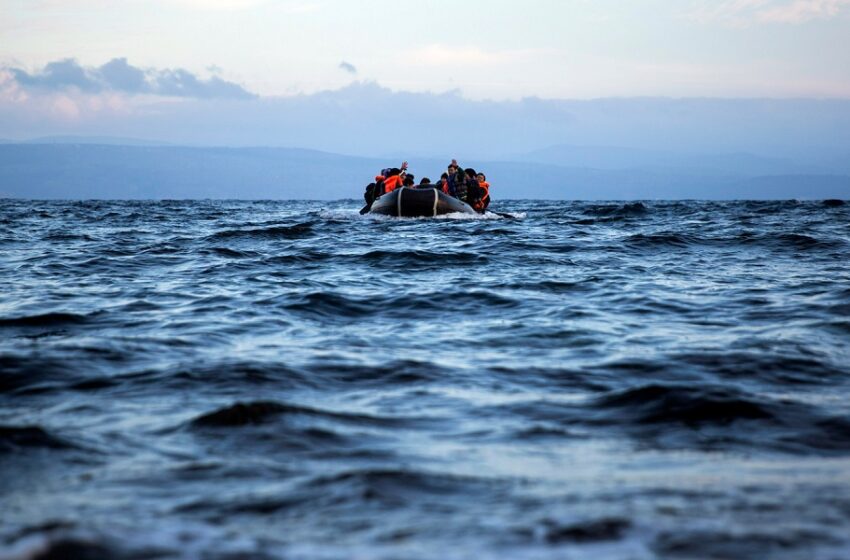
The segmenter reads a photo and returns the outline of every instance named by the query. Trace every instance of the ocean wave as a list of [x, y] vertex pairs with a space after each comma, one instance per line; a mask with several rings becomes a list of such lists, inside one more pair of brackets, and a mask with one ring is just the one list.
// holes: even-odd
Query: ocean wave
[[714, 558], [773, 557], [780, 558], [807, 557], [819, 547], [824, 547], [824, 557], [833, 557], [832, 553], [841, 548], [842, 542], [829, 532], [809, 529], [802, 527], [785, 527], [774, 530], [765, 526], [764, 530], [748, 532], [704, 529], [677, 533], [665, 531], [658, 535], [653, 544], [653, 549], [659, 554], [673, 558]]
[[0, 432], [2, 513], [0, 556], [201, 557], [388, 558], [524, 558], [667, 556], [767, 557], [806, 555], [840, 558], [850, 542], [839, 530], [850, 523], [845, 465], [850, 453], [848, 319], [850, 315], [848, 205], [802, 202], [624, 202], [498, 201], [499, 218], [393, 220], [359, 215], [357, 202], [205, 201], [68, 203], [0, 200]]
[[818, 237], [811, 235], [799, 233], [774, 233], [757, 235], [750, 233], [739, 235], [739, 241], [747, 245], [751, 245], [755, 244], [776, 250], [811, 251], [820, 250], [830, 250], [843, 249], [847, 247], [847, 242], [842, 239], [831, 237]]
[[76, 448], [71, 443], [50, 433], [40, 426], [24, 426], [0, 425], [0, 453], [8, 453], [28, 448], [35, 448], [54, 449], [59, 450]]
[[314, 227], [317, 223], [312, 221], [285, 226], [276, 226], [248, 229], [229, 229], [215, 233], [205, 238], [208, 241], [216, 241], [232, 239], [301, 239], [314, 235]]
[[299, 296], [289, 303], [282, 305], [282, 308], [306, 317], [323, 318], [342, 318], [349, 319], [379, 315], [404, 316], [415, 316], [418, 312], [441, 313], [450, 308], [453, 312], [516, 307], [520, 304], [517, 300], [486, 291], [479, 291], [455, 293], [443, 291], [436, 292], [429, 290], [422, 293], [413, 295], [405, 293], [383, 293], [378, 291], [372, 296], [353, 297], [331, 292], [312, 292]]
[[727, 425], [739, 420], [766, 420], [775, 422], [777, 418], [765, 404], [758, 399], [746, 396], [744, 393], [727, 388], [714, 387], [708, 388], [696, 388], [680, 386], [659, 385], [655, 384], [619, 391], [599, 397], [590, 408], [607, 413], [598, 417], [596, 421], [604, 423], [610, 421], [618, 423], [626, 422], [637, 425], [672, 424], [679, 424], [690, 427], [698, 427], [704, 425]]
[[302, 416], [333, 420], [351, 424], [366, 425], [390, 426], [404, 421], [400, 419], [373, 416], [368, 414], [340, 412], [274, 401], [252, 401], [250, 402], [239, 402], [198, 416], [191, 421], [191, 425], [195, 427], [213, 427], [222, 428], [264, 424], [273, 420], [293, 416]]
[[670, 248], [682, 248], [703, 243], [703, 240], [693, 235], [673, 233], [659, 233], [647, 234], [639, 233], [628, 237], [622, 242], [627, 246], [631, 248], [649, 249]]
[[479, 476], [467, 476], [400, 467], [396, 468], [372, 468], [350, 469], [328, 475], [315, 476], [301, 486], [306, 493], [318, 496], [336, 496], [335, 503], [327, 505], [336, 508], [347, 508], [353, 506], [404, 508], [407, 503], [414, 501], [426, 510], [432, 507], [463, 509], [466, 500], [495, 501], [498, 490], [503, 482]]
[[780, 385], [831, 385], [846, 379], [850, 379], [850, 369], [840, 367], [816, 356], [739, 351], [684, 353], [668, 357], [672, 362], [689, 367], [696, 367], [711, 375], [744, 382], [749, 381], [755, 383], [770, 383]]
[[430, 362], [425, 362], [407, 359], [395, 360], [379, 365], [365, 365], [353, 364], [341, 358], [336, 360], [332, 359], [327, 359], [317, 363], [312, 363], [305, 367], [307, 377], [318, 380], [321, 385], [335, 384], [383, 387], [404, 386], [413, 385], [420, 386], [425, 383], [439, 381], [447, 372], [442, 368]]
[[590, 404], [593, 413], [590, 423], [617, 426], [640, 441], [668, 447], [690, 447], [733, 450], [762, 448], [796, 454], [850, 454], [850, 421], [840, 416], [830, 416], [809, 405], [793, 401], [772, 399], [721, 386], [696, 387], [654, 384], [614, 392], [600, 397]]
[[641, 202], [633, 202], [635, 203], [617, 204], [596, 204], [585, 206], [582, 211], [587, 215], [610, 218], [619, 218], [641, 216], [646, 215], [649, 211], [648, 207]]
[[437, 264], [444, 266], [453, 264], [466, 265], [473, 263], [484, 263], [488, 260], [486, 256], [475, 252], [444, 252], [420, 250], [372, 250], [357, 257], [357, 259], [382, 265], [391, 264], [405, 265], [414, 264]]
[[5, 318], [0, 318], [0, 327], [33, 327], [44, 328], [83, 324], [89, 320], [90, 315], [86, 315], [62, 312], [49, 312], [39, 314]]

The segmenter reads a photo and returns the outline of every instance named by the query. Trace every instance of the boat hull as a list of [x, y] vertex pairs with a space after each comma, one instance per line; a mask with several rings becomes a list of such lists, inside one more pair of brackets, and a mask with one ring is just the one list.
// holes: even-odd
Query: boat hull
[[403, 187], [386, 194], [375, 200], [369, 212], [375, 214], [379, 214], [397, 217], [431, 217], [453, 213], [476, 214], [475, 210], [470, 206], [462, 201], [450, 196], [435, 188], [415, 188]]

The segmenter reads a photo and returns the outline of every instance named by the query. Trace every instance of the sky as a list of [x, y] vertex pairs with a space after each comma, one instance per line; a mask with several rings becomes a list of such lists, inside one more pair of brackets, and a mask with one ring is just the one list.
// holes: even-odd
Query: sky
[[463, 0], [344, 0], [0, 0], [0, 141], [55, 135], [120, 136], [194, 145], [303, 147], [369, 156], [412, 152], [435, 155], [446, 149], [503, 157], [559, 144], [604, 145], [719, 152], [740, 151], [776, 156], [823, 150], [837, 155], [850, 152], [850, 0]]
[[10, 67], [37, 75], [48, 63], [72, 59], [84, 68], [97, 68], [115, 59], [125, 59], [130, 66], [157, 71], [183, 69], [199, 79], [231, 82], [258, 96], [283, 96], [341, 88], [355, 80], [372, 81], [394, 90], [438, 93], [457, 89], [469, 99], [580, 98], [633, 96], [808, 97], [850, 97], [850, 0], [529, 0], [522, 2], [499, 0], [359, 0], [0, 0], [0, 61], [8, 91]]

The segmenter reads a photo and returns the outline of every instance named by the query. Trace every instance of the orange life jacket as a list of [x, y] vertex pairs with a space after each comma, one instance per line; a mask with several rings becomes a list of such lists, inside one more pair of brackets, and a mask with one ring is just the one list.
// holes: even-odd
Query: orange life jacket
[[401, 187], [401, 179], [400, 175], [396, 175], [387, 178], [384, 182], [384, 192], [387, 193], [391, 192], [397, 188]]
[[490, 199], [489, 192], [489, 183], [485, 181], [479, 183], [479, 187], [483, 189], [484, 195], [473, 203], [473, 209], [479, 212], [483, 212], [489, 204]]

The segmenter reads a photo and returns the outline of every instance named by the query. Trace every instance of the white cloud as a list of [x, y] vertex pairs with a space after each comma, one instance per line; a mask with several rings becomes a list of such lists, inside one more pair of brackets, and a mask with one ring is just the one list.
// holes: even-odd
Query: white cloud
[[799, 24], [818, 19], [826, 19], [838, 16], [842, 11], [850, 6], [850, 0], [732, 0], [710, 1], [702, 0], [688, 15], [691, 19], [704, 23], [719, 23], [735, 27], [746, 27], [756, 24]]
[[62, 120], [75, 121], [80, 117], [80, 109], [75, 101], [68, 96], [62, 95], [58, 95], [52, 101], [51, 112]]
[[235, 83], [226, 81], [216, 76], [204, 79], [184, 69], [144, 69], [130, 65], [125, 58], [115, 58], [99, 67], [84, 67], [73, 59], [56, 60], [49, 63], [41, 70], [30, 72], [20, 68], [11, 67], [1, 68], [16, 84], [19, 88], [45, 92], [73, 90], [88, 93], [97, 93], [111, 91], [142, 95], [147, 94], [176, 97], [219, 98], [233, 98], [250, 99], [257, 96]]
[[791, 3], [764, 10], [761, 16], [762, 21], [768, 22], [789, 23], [801, 23], [812, 19], [829, 18], [836, 16], [844, 8], [850, 6], [850, 0], [796, 0]]
[[22, 103], [27, 101], [29, 97], [20, 87], [11, 72], [0, 67], [0, 102], [7, 102]]

